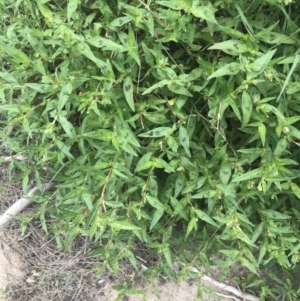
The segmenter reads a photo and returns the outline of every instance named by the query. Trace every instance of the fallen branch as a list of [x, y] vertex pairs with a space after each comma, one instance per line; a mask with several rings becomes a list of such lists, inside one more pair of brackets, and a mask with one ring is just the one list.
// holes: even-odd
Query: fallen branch
[[[6, 210], [2, 216], [0, 216], [0, 228], [3, 228], [5, 224], [12, 220], [12, 216], [17, 215], [28, 206], [31, 202], [30, 200], [26, 199], [26, 197], [21, 197], [23, 198], [18, 199], [15, 203]], [[34, 196], [39, 190], [39, 189], [40, 188], [36, 187], [29, 191], [27, 197], [30, 197]], [[42, 185], [43, 191], [51, 189], [54, 185], [52, 184], [44, 184]]]
[[12, 156], [0, 157], [0, 159], [1, 159], [5, 162], [9, 162], [13, 160], [11, 159], [15, 159], [20, 161], [24, 161], [28, 159], [29, 158], [25, 155], [15, 155], [17, 156]]
[[[244, 293], [240, 291], [234, 287], [224, 283], [216, 281], [216, 280], [206, 275], [203, 275], [201, 279], [213, 285], [222, 290], [224, 290], [231, 293], [245, 301], [258, 301], [261, 299], [251, 294]], [[188, 269], [192, 272], [197, 273], [201, 273], [199, 270], [194, 267], [189, 267]]]
[[219, 296], [222, 297], [229, 299], [232, 299], [236, 301], [241, 301], [233, 296], [231, 296], [219, 293], [215, 293]]
[[227, 284], [222, 283], [215, 280], [208, 276], [204, 275], [202, 278], [203, 280], [211, 283], [217, 287], [223, 290], [225, 290], [232, 293], [238, 297], [243, 299], [244, 300], [254, 301], [258, 301], [261, 299], [251, 294], [244, 293], [238, 290], [234, 287]]

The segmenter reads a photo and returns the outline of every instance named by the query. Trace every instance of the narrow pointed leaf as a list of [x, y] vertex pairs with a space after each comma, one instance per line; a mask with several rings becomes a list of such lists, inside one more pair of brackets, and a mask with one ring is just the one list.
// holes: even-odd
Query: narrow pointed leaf
[[113, 133], [109, 130], [104, 129], [100, 129], [98, 130], [86, 133], [85, 133], [81, 136], [85, 137], [100, 140], [106, 141], [110, 141], [113, 137]]
[[234, 63], [227, 64], [221, 67], [216, 71], [209, 76], [208, 79], [208, 80], [213, 78], [220, 77], [226, 75], [234, 75], [241, 71], [241, 67], [239, 63], [233, 62]]
[[110, 223], [111, 227], [116, 229], [119, 230], [139, 230], [143, 229], [130, 223], [126, 221], [114, 221]]
[[185, 151], [190, 158], [191, 156], [191, 155], [189, 147], [189, 136], [187, 131], [184, 126], [181, 126], [179, 129], [179, 140]]
[[253, 107], [253, 103], [251, 98], [249, 94], [245, 91], [244, 91], [242, 95], [242, 110], [243, 114], [242, 121], [242, 127], [244, 127], [248, 124], [250, 120]]
[[153, 207], [159, 210], [163, 210], [165, 209], [163, 204], [156, 198], [153, 197], [149, 195], [147, 195], [146, 198], [147, 202]]
[[199, 218], [204, 221], [216, 227], [218, 227], [218, 225], [214, 222], [212, 218], [204, 212], [198, 209], [195, 209], [195, 212], [198, 217]]
[[260, 178], [261, 177], [261, 173], [260, 169], [256, 169], [252, 170], [242, 175], [235, 178], [234, 178], [232, 182], [238, 182], [242, 181], [249, 180], [256, 178]]
[[264, 124], [262, 123], [260, 123], [260, 125], [258, 127], [259, 134], [262, 142], [262, 145], [265, 146], [266, 134], [266, 128]]
[[80, 0], [70, 0], [68, 1], [67, 10], [67, 18], [69, 23], [70, 21], [72, 16], [75, 12], [77, 8], [79, 3], [80, 3]]
[[213, 23], [216, 24], [218, 24], [217, 20], [215, 18], [215, 9], [212, 7], [214, 6], [194, 6], [191, 8], [191, 12], [195, 17], [200, 18]]
[[135, 108], [133, 94], [133, 85], [131, 76], [127, 76], [124, 80], [123, 87], [123, 89], [125, 96], [127, 102], [132, 111], [135, 111]]
[[169, 247], [164, 247], [163, 250], [164, 255], [168, 264], [171, 269], [173, 269], [172, 258], [171, 260], [171, 255]]
[[161, 218], [163, 215], [164, 214], [164, 210], [161, 209], [157, 209], [154, 214], [152, 218], [152, 221], [150, 226], [150, 230], [154, 229], [153, 228]]

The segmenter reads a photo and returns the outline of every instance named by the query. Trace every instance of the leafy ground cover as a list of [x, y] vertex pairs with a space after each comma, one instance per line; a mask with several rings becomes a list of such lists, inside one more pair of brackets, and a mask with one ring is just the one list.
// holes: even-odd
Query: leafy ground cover
[[[212, 263], [222, 265], [224, 278], [233, 263], [238, 262], [249, 270], [249, 275], [242, 281], [243, 288], [260, 294], [261, 300], [297, 300], [300, 292], [294, 276], [299, 273], [300, 247], [299, 220], [300, 216], [299, 157], [300, 124], [299, 47], [299, 3], [277, 0], [259, 1], [219, 1], [179, 0], [173, 1], [111, 0], [81, 1], [1, 0], [0, 5], [1, 19], [0, 52], [2, 64], [0, 75], [0, 106], [1, 147], [13, 155], [20, 154], [27, 156], [26, 161], [12, 160], [10, 170], [17, 169], [26, 195], [33, 180], [42, 192], [33, 198], [39, 209], [35, 214], [20, 219], [25, 224], [33, 218], [39, 218], [45, 232], [54, 235], [59, 247], [69, 249], [77, 236], [86, 235], [100, 247], [91, 255], [98, 255], [104, 267], [118, 273], [118, 262], [126, 258], [136, 267], [135, 250], [141, 245], [156, 258], [156, 264], [148, 271], [154, 275], [164, 274], [175, 280], [173, 263], [181, 265], [179, 280], [189, 275], [189, 266], [204, 266], [207, 271]], [[43, 191], [41, 184], [52, 182], [56, 187], [50, 192]], [[217, 252], [223, 255], [216, 260], [211, 259]]]

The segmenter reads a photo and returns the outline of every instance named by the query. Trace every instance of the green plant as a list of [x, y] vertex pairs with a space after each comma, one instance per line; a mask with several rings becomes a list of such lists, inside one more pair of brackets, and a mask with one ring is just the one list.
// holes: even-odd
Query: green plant
[[[118, 273], [118, 262], [125, 257], [136, 267], [135, 251], [140, 243], [158, 258], [156, 270], [173, 278], [173, 262], [185, 263], [177, 277], [186, 277], [189, 266], [204, 265], [207, 270], [216, 251], [223, 255], [217, 264], [222, 265], [225, 277], [233, 263], [238, 262], [250, 270], [243, 287], [251, 291], [251, 286], [259, 286], [261, 299], [280, 297], [284, 300], [296, 300], [300, 292], [293, 280], [294, 274], [299, 273], [300, 245], [299, 219], [300, 215], [299, 158], [300, 122], [299, 50], [299, 4], [281, 0], [230, 1], [145, 1], [137, 0], [56, 1], [28, 0], [24, 1], [2, 0], [0, 6], [2, 19], [1, 26], [0, 51], [2, 62], [0, 94], [1, 104], [1, 145], [13, 153], [28, 154], [27, 162], [12, 161], [10, 167], [19, 169], [24, 192], [28, 190], [29, 178], [33, 176], [39, 187], [44, 182], [54, 182], [56, 188], [52, 194], [44, 193], [33, 199], [39, 206], [38, 215], [46, 232], [53, 233], [59, 246], [69, 248], [76, 237], [84, 233], [100, 245], [94, 255], [100, 256], [104, 266]], [[52, 224], [46, 224], [46, 216], [51, 216]], [[266, 277], [254, 281], [258, 274]], [[270, 277], [277, 282], [269, 286]]]
[[2, 298], [6, 298], [7, 297], [6, 292], [6, 290], [4, 289], [0, 289], [0, 297]]

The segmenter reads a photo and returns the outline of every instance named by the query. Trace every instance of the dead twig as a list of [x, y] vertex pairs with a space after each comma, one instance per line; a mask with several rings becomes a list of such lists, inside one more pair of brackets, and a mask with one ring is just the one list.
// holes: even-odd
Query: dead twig
[[[203, 275], [201, 279], [213, 285], [222, 290], [229, 292], [242, 299], [246, 301], [260, 301], [260, 298], [250, 294], [244, 293], [240, 291], [234, 287], [230, 285], [220, 282], [206, 275]], [[202, 274], [197, 268], [193, 267], [188, 267], [189, 271]], [[231, 297], [232, 299], [236, 299], [235, 297]]]
[[[8, 222], [12, 220], [12, 216], [17, 215], [27, 207], [27, 206], [32, 202], [25, 197], [21, 197], [23, 198], [18, 199], [15, 203], [6, 210], [2, 216], [0, 216], [0, 228], [3, 228]], [[39, 190], [39, 189], [40, 188], [36, 187], [29, 191], [27, 197], [31, 197], [35, 195]], [[42, 184], [43, 190], [43, 191], [51, 189], [54, 185], [55, 184], [44, 184], [43, 186]]]
[[25, 155], [18, 155], [14, 156], [10, 156], [0, 157], [0, 161], [1, 159], [5, 162], [10, 162], [14, 159], [21, 161], [25, 161], [29, 158]]

